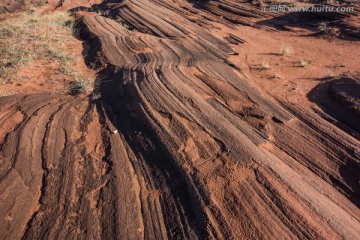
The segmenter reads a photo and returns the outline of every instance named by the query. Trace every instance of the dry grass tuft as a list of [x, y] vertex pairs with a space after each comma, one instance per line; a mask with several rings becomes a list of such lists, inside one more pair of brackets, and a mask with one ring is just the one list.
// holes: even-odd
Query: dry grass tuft
[[280, 48], [280, 55], [283, 56], [288, 56], [291, 52], [291, 47], [284, 45]]
[[309, 62], [303, 59], [302, 58], [299, 62], [300, 66], [304, 68], [308, 66], [309, 64]]
[[325, 75], [324, 76], [325, 79], [332, 79], [338, 77], [338, 75], [331, 71], [327, 71]]
[[274, 79], [281, 79], [284, 77], [279, 73], [275, 73], [273, 76]]
[[259, 65], [259, 69], [262, 70], [267, 70], [271, 68], [271, 67], [268, 61], [267, 60], [263, 60], [263, 62]]

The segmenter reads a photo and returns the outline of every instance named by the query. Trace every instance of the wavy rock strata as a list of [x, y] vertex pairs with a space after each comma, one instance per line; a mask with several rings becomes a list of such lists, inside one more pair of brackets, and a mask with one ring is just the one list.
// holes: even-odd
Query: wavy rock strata
[[1, 115], [0, 146], [1, 151], [0, 180], [0, 196], [2, 204], [0, 211], [0, 239], [61, 239], [65, 238], [94, 239], [185, 239], [215, 239], [268, 238], [279, 236], [284, 239], [342, 239], [356, 239], [360, 236], [359, 179], [360, 142], [304, 107], [276, 100], [255, 87], [227, 58], [232, 51], [228, 44], [207, 32], [213, 22], [204, 18], [205, 25], [191, 18], [191, 4], [184, 2], [178, 5], [167, 1], [144, 1], [128, 0], [111, 6], [106, 15], [117, 20], [86, 13], [81, 20], [81, 36], [90, 46], [88, 64], [100, 70], [95, 87], [95, 94], [102, 97], [96, 100], [50, 94], [18, 95], [0, 98]]

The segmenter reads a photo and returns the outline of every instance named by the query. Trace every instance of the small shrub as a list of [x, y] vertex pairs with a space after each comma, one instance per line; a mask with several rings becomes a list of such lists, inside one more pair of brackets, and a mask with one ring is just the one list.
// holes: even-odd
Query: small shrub
[[78, 95], [83, 93], [87, 93], [91, 91], [92, 89], [92, 81], [89, 79], [78, 79], [80, 80], [75, 80], [71, 82], [68, 88], [68, 92], [72, 95]]
[[73, 37], [78, 38], [80, 37], [81, 28], [79, 22], [79, 21], [68, 20], [62, 23], [63, 26], [69, 28], [72, 32]]
[[93, 100], [97, 100], [101, 98], [101, 93], [99, 92], [97, 93], [92, 93], [91, 98]]
[[127, 22], [120, 18], [116, 19], [117, 22], [121, 24], [121, 25], [127, 29], [132, 31], [133, 29], [134, 31], [134, 27]]
[[325, 23], [320, 23], [319, 27], [318, 25], [318, 29], [319, 29], [321, 33], [325, 33], [325, 34], [329, 32], [331, 29], [331, 28], [328, 24], [324, 22]]

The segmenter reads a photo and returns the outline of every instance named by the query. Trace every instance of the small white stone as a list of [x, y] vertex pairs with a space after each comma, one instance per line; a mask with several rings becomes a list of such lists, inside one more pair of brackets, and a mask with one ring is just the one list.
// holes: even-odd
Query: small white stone
[[113, 129], [112, 134], [117, 134], [118, 132], [118, 130], [114, 130]]

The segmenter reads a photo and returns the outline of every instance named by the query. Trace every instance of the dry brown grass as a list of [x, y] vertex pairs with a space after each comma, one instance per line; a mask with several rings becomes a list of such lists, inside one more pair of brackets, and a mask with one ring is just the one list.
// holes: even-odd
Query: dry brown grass
[[73, 26], [71, 18], [68, 14], [61, 12], [57, 12], [42, 15], [35, 12], [28, 11], [20, 13], [16, 16], [5, 20], [0, 23], [0, 81], [5, 82], [12, 80], [21, 67], [29, 65], [32, 61], [39, 60], [44, 60], [55, 61], [59, 63], [60, 69], [67, 64], [67, 74], [72, 74], [71, 63], [75, 57], [65, 52], [64, 45], [69, 41], [73, 40]]

